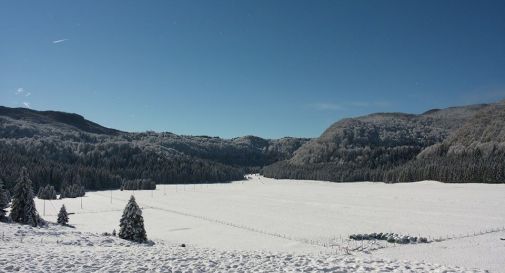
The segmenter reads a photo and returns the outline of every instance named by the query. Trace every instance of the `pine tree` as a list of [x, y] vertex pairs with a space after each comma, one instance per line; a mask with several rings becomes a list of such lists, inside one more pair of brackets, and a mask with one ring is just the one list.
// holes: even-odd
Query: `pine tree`
[[62, 206], [58, 214], [57, 223], [61, 225], [67, 225], [68, 221], [69, 221], [68, 214], [66, 210], [65, 205], [62, 205]]
[[122, 217], [120, 221], [120, 227], [119, 236], [120, 238], [137, 242], [143, 242], [147, 241], [146, 232], [144, 228], [144, 223], [141, 209], [137, 204], [134, 197], [132, 195], [123, 212]]
[[14, 188], [14, 193], [12, 201], [12, 208], [10, 214], [12, 221], [24, 224], [28, 224], [32, 226], [38, 226], [41, 221], [35, 206], [31, 180], [29, 179], [27, 170], [24, 166], [20, 171], [20, 176]]
[[7, 208], [10, 202], [7, 192], [4, 188], [3, 182], [1, 178], [0, 180], [0, 221], [4, 221], [6, 218], [7, 213], [5, 209]]

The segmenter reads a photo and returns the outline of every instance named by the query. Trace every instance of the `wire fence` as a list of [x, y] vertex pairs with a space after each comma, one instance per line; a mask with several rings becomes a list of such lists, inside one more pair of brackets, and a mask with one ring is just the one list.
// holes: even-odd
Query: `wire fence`
[[[369, 253], [380, 249], [402, 247], [413, 245], [422, 245], [427, 243], [406, 243], [404, 244], [395, 242], [391, 243], [384, 240], [379, 240], [375, 239], [369, 240], [363, 240], [343, 239], [341, 236], [339, 241], [334, 238], [320, 244], [336, 249], [336, 252], [343, 252], [347, 253], [356, 252], [365, 252]], [[439, 243], [447, 241], [460, 239], [480, 236], [493, 233], [505, 232], [505, 226], [500, 227], [488, 228], [475, 232], [471, 232], [455, 234], [448, 234], [444, 236], [427, 236], [428, 244]]]
[[[145, 209], [152, 209], [192, 218], [223, 225], [277, 238], [291, 241], [322, 248], [326, 251], [329, 251], [340, 254], [350, 254], [354, 252], [370, 252], [386, 248], [391, 248], [404, 246], [413, 244], [408, 244], [390, 243], [385, 240], [353, 240], [346, 236], [339, 235], [328, 238], [312, 239], [288, 235], [289, 234], [273, 232], [251, 226], [235, 223], [214, 218], [162, 207], [138, 203]], [[428, 243], [437, 243], [446, 241], [483, 235], [491, 233], [505, 231], [505, 226], [479, 230], [478, 232], [455, 234], [448, 234], [444, 236], [427, 236]], [[115, 200], [126, 202], [126, 199], [114, 197]], [[108, 196], [97, 194], [103, 197], [112, 198]]]
[[[357, 252], [366, 252], [368, 253], [382, 249], [400, 247], [410, 245], [413, 243], [404, 244], [387, 242], [386, 240], [379, 240], [375, 239], [369, 240], [357, 240], [349, 239], [349, 237], [340, 235], [336, 236], [316, 239], [299, 237], [283, 233], [269, 231], [264, 229], [254, 227], [247, 225], [239, 224], [210, 217], [153, 205], [143, 204], [139, 202], [139, 205], [145, 209], [157, 210], [218, 224], [264, 235], [271, 237], [300, 243], [320, 248], [324, 251], [330, 251], [337, 254], [351, 254]], [[444, 236], [426, 236], [428, 243], [438, 243], [451, 240], [473, 237], [493, 233], [505, 231], [505, 226], [480, 230], [476, 232], [471, 232], [456, 234], [448, 234]], [[120, 212], [124, 209], [109, 209], [107, 210], [100, 210], [75, 212], [72, 214], [96, 214], [110, 212]], [[95, 192], [94, 194], [111, 200], [115, 200], [127, 203], [128, 199], [119, 198], [112, 195]], [[186, 190], [186, 185], [179, 190], [176, 185], [175, 191], [197, 191], [197, 186], [196, 184]], [[52, 202], [48, 200], [55, 212], [58, 211]], [[166, 195], [166, 185], [163, 185], [163, 194]], [[47, 214], [47, 216], [56, 216], [56, 214]], [[202, 189], [206, 186], [200, 185]], [[3, 233], [1, 239], [4, 240]], [[152, 191], [151, 196], [155, 195]]]
[[[388, 248], [404, 247], [412, 244], [404, 244], [392, 243], [382, 240], [354, 240], [346, 238], [340, 236], [327, 239], [310, 239], [291, 236], [286, 234], [270, 232], [264, 230], [242, 225], [235, 224], [206, 217], [201, 217], [185, 213], [177, 212], [178, 214], [197, 218], [208, 221], [265, 235], [318, 247], [320, 247], [320, 253], [342, 255], [352, 255], [358, 253], [372, 253], [375, 251]], [[58, 231], [40, 232], [36, 232], [36, 234], [29, 236], [22, 232], [12, 232], [7, 234], [3, 230], [0, 236], [0, 241], [22, 243], [58, 244], [82, 246], [93, 246], [93, 243], [86, 237], [60, 239]], [[501, 232], [505, 232], [505, 227], [492, 228], [486, 229], [477, 232], [467, 233], [456, 235], [453, 234], [444, 236], [430, 237], [429, 244], [440, 243], [446, 241], [480, 236], [493, 233]], [[46, 233], [51, 236], [37, 236]], [[90, 236], [104, 236], [97, 234], [90, 234]], [[103, 241], [104, 244], [110, 244], [110, 241]], [[164, 211], [174, 212], [170, 210], [161, 209]], [[160, 209], [155, 207], [151, 207], [151, 209]]]

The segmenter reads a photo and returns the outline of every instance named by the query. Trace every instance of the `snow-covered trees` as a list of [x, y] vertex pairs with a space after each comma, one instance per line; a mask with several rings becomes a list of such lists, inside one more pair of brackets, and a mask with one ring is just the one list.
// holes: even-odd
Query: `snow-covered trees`
[[123, 190], [155, 190], [156, 188], [156, 184], [153, 180], [149, 179], [134, 179], [136, 180], [131, 180], [123, 181], [123, 182], [120, 189]]
[[6, 215], [7, 213], [5, 209], [7, 208], [10, 202], [7, 192], [4, 188], [3, 181], [4, 180], [0, 179], [0, 221], [4, 221], [6, 219]]
[[60, 195], [60, 199], [67, 198], [72, 198], [81, 197], [85, 195], [85, 191], [84, 187], [77, 184], [67, 185], [64, 189], [63, 188]]
[[66, 210], [65, 205], [62, 205], [62, 206], [58, 214], [57, 223], [61, 225], [65, 225], [67, 224], [69, 220], [67, 211]]
[[146, 232], [144, 228], [144, 223], [141, 209], [137, 204], [134, 197], [132, 195], [123, 212], [122, 217], [120, 221], [120, 227], [119, 236], [120, 238], [137, 242], [145, 242], [147, 239]]
[[40, 187], [38, 192], [37, 197], [40, 199], [52, 200], [57, 199], [57, 196], [54, 186], [48, 184], [44, 187]]
[[12, 201], [10, 216], [13, 221], [24, 224], [28, 224], [32, 226], [38, 226], [41, 222], [42, 219], [39, 216], [35, 206], [31, 180], [29, 179], [27, 170], [24, 166], [20, 171], [20, 176], [14, 189], [14, 193]]

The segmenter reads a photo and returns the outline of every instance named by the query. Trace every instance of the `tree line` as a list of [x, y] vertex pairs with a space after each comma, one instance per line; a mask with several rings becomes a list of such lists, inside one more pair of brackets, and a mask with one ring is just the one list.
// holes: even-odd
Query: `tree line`
[[327, 163], [315, 164], [294, 165], [286, 161], [279, 162], [261, 169], [261, 173], [267, 177], [283, 179], [319, 180], [338, 182], [368, 181], [394, 183], [401, 182], [407, 182], [427, 180], [434, 180], [449, 183], [504, 183], [505, 179], [505, 163], [503, 155], [495, 155], [487, 157], [482, 157], [478, 155], [467, 155], [463, 156], [450, 155], [446, 156], [439, 156], [427, 158], [415, 159], [409, 161], [401, 164], [382, 165], [374, 168], [370, 167], [359, 167]]
[[42, 142], [37, 145], [25, 145], [26, 143], [0, 141], [0, 178], [4, 180], [6, 189], [12, 190], [22, 166], [26, 166], [29, 171], [29, 176], [37, 193], [40, 187], [53, 186], [57, 192], [61, 193], [75, 185], [83, 187], [87, 190], [119, 189], [125, 180], [149, 179], [161, 184], [188, 183], [208, 183], [230, 181], [243, 179], [244, 170], [214, 162], [177, 154], [171, 156], [153, 151], [145, 150], [128, 143], [109, 143], [98, 145], [86, 152], [76, 152], [71, 145], [52, 149], [53, 145], [48, 145]]

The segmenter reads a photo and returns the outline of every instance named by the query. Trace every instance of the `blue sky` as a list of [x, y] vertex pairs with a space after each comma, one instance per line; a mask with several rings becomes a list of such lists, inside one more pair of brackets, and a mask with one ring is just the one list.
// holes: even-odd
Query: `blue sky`
[[0, 105], [12, 107], [28, 107], [39, 110], [58, 110], [77, 113], [106, 126], [129, 131], [168, 131], [180, 134], [221, 136], [226, 138], [251, 134], [271, 138], [294, 136], [316, 137], [332, 123], [342, 118], [376, 112], [401, 112], [420, 113], [428, 109], [498, 100], [505, 97], [505, 1], [245, 1], [4, 1], [0, 2]]

